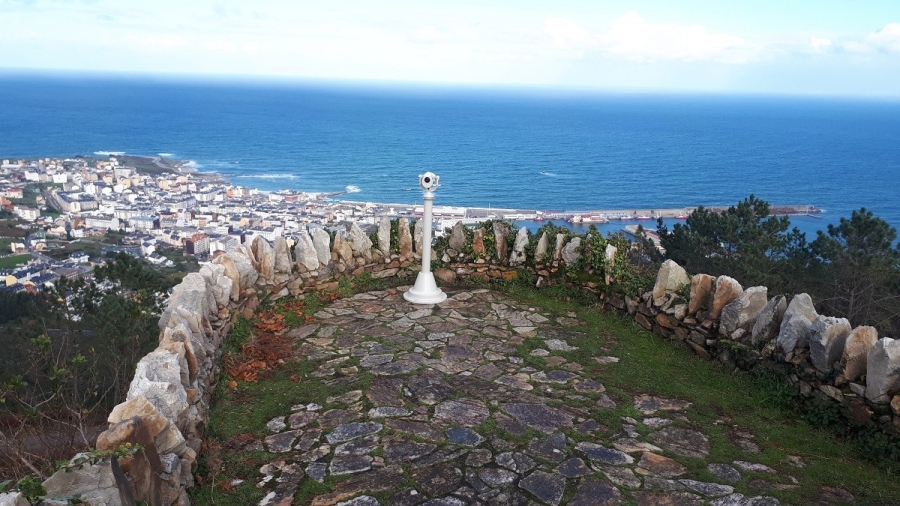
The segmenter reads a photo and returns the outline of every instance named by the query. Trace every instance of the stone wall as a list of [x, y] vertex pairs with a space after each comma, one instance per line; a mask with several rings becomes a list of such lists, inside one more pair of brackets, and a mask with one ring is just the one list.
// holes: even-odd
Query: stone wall
[[[292, 254], [284, 238], [271, 243], [260, 237], [230, 253], [219, 256], [176, 286], [160, 319], [159, 347], [140, 360], [125, 402], [115, 407], [109, 417], [109, 429], [98, 436], [97, 449], [115, 448], [125, 443], [140, 443], [146, 450], [121, 462], [107, 463], [52, 477], [45, 482], [49, 496], [65, 497], [77, 492], [94, 504], [127, 504], [136, 499], [164, 505], [186, 505], [208, 416], [210, 399], [220, 376], [221, 344], [237, 315], [251, 316], [263, 294], [271, 299], [313, 291], [336, 291], [340, 278], [367, 273], [376, 278], [411, 275], [419, 266], [422, 244], [421, 221], [412, 226], [401, 218], [392, 237], [390, 220], [383, 218], [373, 241], [355, 225], [333, 239], [321, 228], [298, 237]], [[448, 284], [466, 279], [512, 279], [525, 268], [534, 272], [538, 286], [562, 282], [574, 284], [595, 295], [609, 309], [628, 315], [639, 325], [667, 339], [680, 342], [704, 358], [732, 362], [745, 369], [774, 364], [790, 369], [790, 382], [806, 396], [818, 396], [847, 404], [856, 421], [883, 424], [888, 431], [900, 429], [900, 340], [879, 336], [873, 327], [852, 328], [846, 320], [818, 315], [808, 294], [769, 297], [766, 287], [743, 288], [736, 279], [698, 274], [691, 277], [673, 261], [663, 263], [652, 291], [633, 297], [604, 288], [616, 281], [605, 273], [597, 279], [578, 281], [563, 272], [584, 268], [583, 255], [602, 254], [607, 266], [618, 260], [616, 248], [609, 244], [602, 253], [584, 251], [591, 237], [542, 234], [530, 249], [532, 239], [524, 228], [510, 238], [508, 225], [497, 221], [488, 229], [467, 230], [458, 222], [434, 256], [441, 265], [434, 274]]]

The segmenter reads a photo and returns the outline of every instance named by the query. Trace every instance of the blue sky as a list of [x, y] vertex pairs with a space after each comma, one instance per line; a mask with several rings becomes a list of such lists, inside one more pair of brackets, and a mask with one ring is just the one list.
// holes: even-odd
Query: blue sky
[[900, 2], [896, 0], [762, 0], [632, 1], [628, 2], [557, 0], [347, 1], [71, 0], [0, 0], [0, 70], [63, 70], [134, 73], [245, 76], [509, 85], [604, 90], [811, 94], [900, 97]]

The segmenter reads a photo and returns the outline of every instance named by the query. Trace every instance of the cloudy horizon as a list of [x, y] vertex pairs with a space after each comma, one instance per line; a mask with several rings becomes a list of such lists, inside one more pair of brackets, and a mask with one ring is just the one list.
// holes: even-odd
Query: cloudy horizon
[[723, 3], [701, 0], [674, 5], [656, 0], [631, 1], [625, 7], [577, 0], [562, 1], [422, 2], [387, 0], [374, 4], [358, 1], [338, 1], [327, 6], [274, 0], [265, 2], [201, 1], [185, 4], [172, 0], [117, 2], [107, 0], [0, 0], [0, 16], [7, 31], [0, 39], [0, 73], [45, 71], [291, 79], [336, 80], [534, 87], [554, 89], [739, 93], [760, 93], [900, 97], [900, 14], [891, 2], [867, 2], [798, 0], [787, 6], [768, 0]]

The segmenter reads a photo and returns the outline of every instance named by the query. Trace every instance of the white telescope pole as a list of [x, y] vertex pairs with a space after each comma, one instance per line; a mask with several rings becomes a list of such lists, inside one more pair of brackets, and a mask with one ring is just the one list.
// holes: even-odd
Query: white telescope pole
[[434, 189], [438, 187], [439, 177], [430, 172], [420, 176], [420, 185], [424, 192], [424, 200], [422, 266], [421, 270], [418, 274], [414, 286], [402, 295], [407, 301], [417, 304], [434, 304], [442, 302], [447, 298], [446, 294], [437, 287], [431, 268], [433, 207]]

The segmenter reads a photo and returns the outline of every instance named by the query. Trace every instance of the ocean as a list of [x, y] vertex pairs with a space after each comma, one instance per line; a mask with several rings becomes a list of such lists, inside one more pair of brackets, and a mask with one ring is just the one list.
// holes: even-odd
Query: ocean
[[774, 204], [809, 204], [825, 209], [821, 219], [793, 218], [794, 223], [810, 233], [864, 206], [900, 229], [900, 101], [764, 96], [601, 94], [556, 93], [539, 90], [336, 84], [320, 82], [270, 83], [261, 82], [187, 81], [159, 78], [70, 77], [33, 74], [0, 76], [0, 108], [4, 123], [0, 140], [0, 158], [87, 155], [104, 152], [167, 156], [190, 161], [198, 171], [218, 172], [235, 184], [268, 190], [287, 189], [322, 192], [347, 191], [346, 200], [411, 203], [421, 201], [416, 175], [430, 170], [442, 177], [435, 204], [551, 210], [642, 209], [734, 204], [751, 193]]

